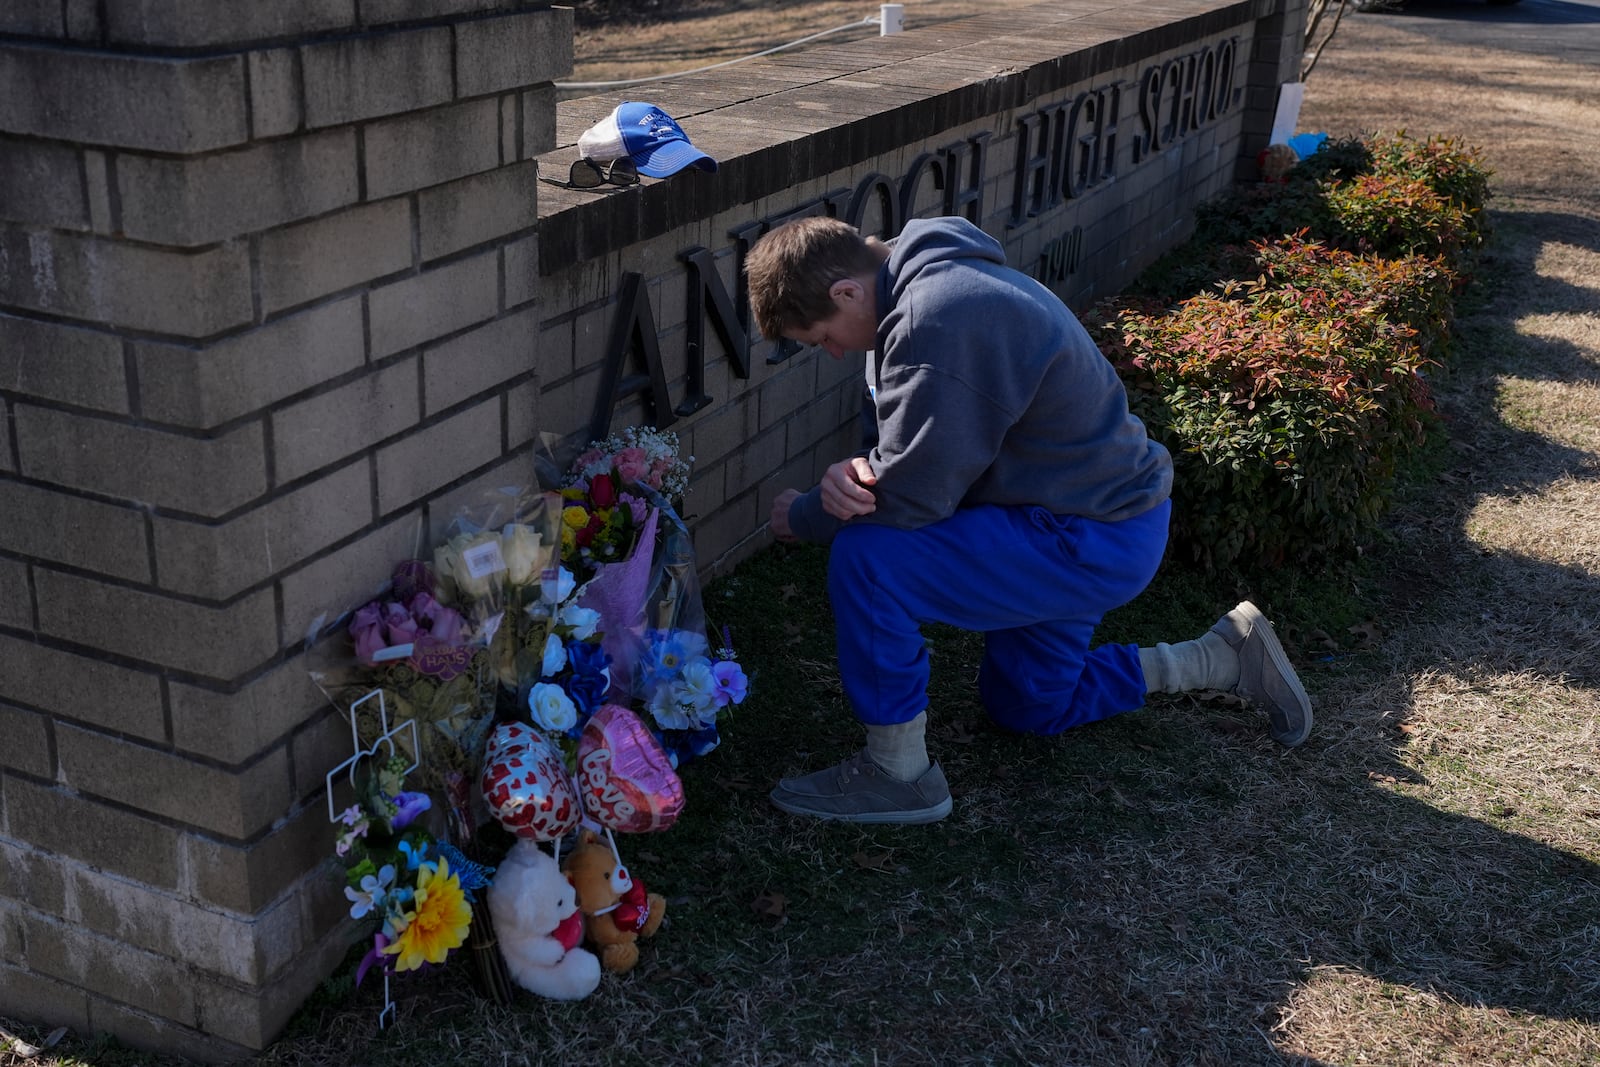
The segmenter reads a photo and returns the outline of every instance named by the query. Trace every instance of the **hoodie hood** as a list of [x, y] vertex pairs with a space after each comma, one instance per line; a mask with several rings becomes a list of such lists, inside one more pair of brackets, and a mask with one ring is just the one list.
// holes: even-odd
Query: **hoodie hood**
[[935, 271], [944, 266], [965, 262], [970, 265], [980, 262], [1000, 266], [1005, 266], [1005, 254], [1001, 244], [985, 232], [960, 217], [911, 220], [907, 223], [899, 236], [890, 243], [891, 253], [879, 275], [879, 321], [913, 280], [926, 272]]

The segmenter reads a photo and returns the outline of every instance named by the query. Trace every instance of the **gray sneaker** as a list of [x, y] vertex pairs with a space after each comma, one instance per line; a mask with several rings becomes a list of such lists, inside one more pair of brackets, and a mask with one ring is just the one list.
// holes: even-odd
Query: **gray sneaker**
[[1312, 726], [1311, 704], [1268, 620], [1251, 602], [1241, 603], [1212, 627], [1240, 656], [1240, 675], [1234, 693], [1265, 708], [1268, 714], [1270, 734], [1277, 743], [1292, 747], [1306, 741]]
[[801, 777], [782, 779], [769, 796], [774, 805], [785, 812], [818, 818], [863, 823], [920, 824], [936, 822], [951, 813], [952, 798], [943, 771], [936, 762], [914, 782], [903, 782], [888, 776], [863, 750], [836, 766]]

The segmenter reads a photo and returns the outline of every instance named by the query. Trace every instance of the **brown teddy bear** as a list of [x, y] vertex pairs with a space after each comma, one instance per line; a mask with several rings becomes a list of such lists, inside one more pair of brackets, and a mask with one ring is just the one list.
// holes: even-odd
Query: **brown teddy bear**
[[637, 938], [653, 936], [663, 921], [666, 901], [660, 894], [646, 892], [643, 883], [633, 879], [612, 848], [591, 831], [582, 830], [578, 844], [563, 860], [561, 866], [576, 891], [578, 905], [585, 917], [585, 937], [594, 947], [604, 969], [618, 974], [629, 970], [638, 962]]

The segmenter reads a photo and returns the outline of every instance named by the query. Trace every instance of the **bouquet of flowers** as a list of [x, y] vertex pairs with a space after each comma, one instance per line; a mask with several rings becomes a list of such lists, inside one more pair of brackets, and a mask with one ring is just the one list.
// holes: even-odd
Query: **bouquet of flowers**
[[[351, 706], [353, 755], [329, 773], [327, 787], [330, 820], [342, 827], [334, 849], [345, 865], [345, 893], [352, 918], [364, 924], [373, 942], [355, 974], [358, 986], [374, 966], [386, 976], [443, 964], [453, 952], [463, 946], [482, 909], [475, 895], [490, 883], [494, 869], [472, 861], [453, 845], [440, 841], [418, 820], [434, 806], [426, 793], [408, 789], [406, 779], [420, 764], [401, 753], [400, 740], [411, 734], [411, 748], [417, 748], [415, 721], [390, 729], [383, 690], [375, 690]], [[362, 706], [375, 700], [378, 711], [373, 745], [363, 748], [355, 721], [372, 717], [362, 714]], [[336, 778], [347, 769], [356, 801], [335, 815]]]
[[417, 736], [417, 750], [406, 753], [420, 763], [419, 783], [424, 791], [442, 796], [449, 778], [470, 773], [487, 722], [482, 709], [489, 668], [481, 627], [445, 600], [432, 568], [422, 560], [408, 560], [396, 565], [389, 581], [375, 598], [326, 622], [320, 618], [307, 636], [311, 651], [311, 677], [331, 703], [364, 735], [357, 739], [370, 744], [374, 739], [374, 723], [353, 713], [355, 703], [375, 689], [382, 692], [397, 721], [413, 719], [427, 728]]
[[[710, 647], [696, 572], [692, 539], [674, 504], [687, 490], [690, 462], [680, 458], [677, 434], [646, 427], [630, 427], [603, 440], [591, 442], [574, 460], [563, 479], [562, 561], [578, 571], [593, 573], [583, 599], [601, 612], [605, 646], [613, 664], [611, 699], [643, 709], [674, 766], [717, 747], [719, 714], [744, 700], [749, 686], [725, 631], [715, 652]], [[606, 537], [614, 525], [629, 536], [613, 542]], [[614, 560], [608, 550], [625, 542], [629, 551]], [[626, 518], [617, 523], [615, 513], [626, 510]]]
[[438, 841], [414, 820], [432, 804], [426, 793], [405, 791], [403, 781], [408, 761], [400, 755], [381, 762], [364, 780], [360, 800], [338, 816], [344, 827], [335, 848], [347, 863], [345, 896], [351, 901], [350, 917], [374, 924], [374, 947], [357, 971], [358, 983], [374, 963], [398, 973], [416, 970], [426, 964], [443, 964], [448, 954], [465, 944], [472, 921], [474, 894], [488, 885], [494, 869], [471, 862], [451, 844]]
[[619, 433], [591, 443], [573, 461], [564, 480], [565, 486], [587, 491], [596, 477], [605, 477], [619, 484], [646, 487], [672, 501], [680, 501], [687, 489], [693, 457], [683, 460], [679, 452], [679, 440], [675, 432], [646, 427], [628, 427]]

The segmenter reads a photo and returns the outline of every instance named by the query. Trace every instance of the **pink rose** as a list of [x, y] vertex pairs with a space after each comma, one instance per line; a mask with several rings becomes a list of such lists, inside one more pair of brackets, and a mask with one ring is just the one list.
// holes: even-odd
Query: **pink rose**
[[618, 452], [613, 462], [619, 475], [626, 481], [637, 482], [645, 477], [649, 469], [649, 461], [643, 449], [638, 447], [629, 447]]

